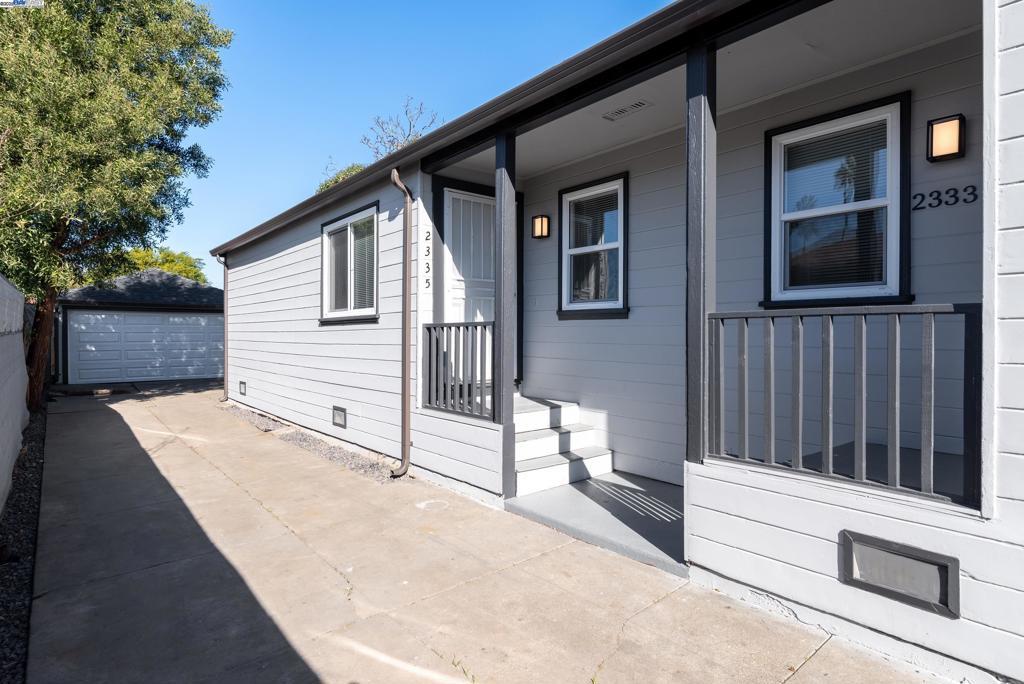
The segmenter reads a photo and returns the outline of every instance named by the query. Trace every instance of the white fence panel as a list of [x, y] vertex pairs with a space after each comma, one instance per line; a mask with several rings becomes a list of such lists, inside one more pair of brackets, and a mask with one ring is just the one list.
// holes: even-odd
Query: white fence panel
[[21, 434], [30, 419], [25, 400], [27, 383], [23, 334], [25, 301], [23, 295], [0, 275], [0, 511], [10, 491], [13, 467], [21, 446]]

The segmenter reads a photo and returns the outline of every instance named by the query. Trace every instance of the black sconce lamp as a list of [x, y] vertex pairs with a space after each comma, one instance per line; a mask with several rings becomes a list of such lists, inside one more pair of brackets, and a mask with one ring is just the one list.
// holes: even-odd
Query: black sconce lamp
[[964, 157], [965, 153], [965, 118], [963, 114], [949, 116], [931, 120], [927, 122], [927, 161], [934, 162]]
[[539, 215], [532, 218], [532, 237], [535, 239], [544, 239], [549, 237], [549, 226], [550, 220], [548, 216], [544, 215]]

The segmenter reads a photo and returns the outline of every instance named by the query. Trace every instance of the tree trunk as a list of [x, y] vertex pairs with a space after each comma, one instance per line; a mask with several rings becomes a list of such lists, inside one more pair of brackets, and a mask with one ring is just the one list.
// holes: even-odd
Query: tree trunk
[[27, 402], [30, 411], [39, 411], [45, 408], [46, 399], [45, 392], [50, 351], [52, 343], [54, 318], [57, 293], [55, 288], [51, 287], [46, 290], [43, 300], [37, 303], [32, 329], [32, 335], [27, 358], [28, 381]]

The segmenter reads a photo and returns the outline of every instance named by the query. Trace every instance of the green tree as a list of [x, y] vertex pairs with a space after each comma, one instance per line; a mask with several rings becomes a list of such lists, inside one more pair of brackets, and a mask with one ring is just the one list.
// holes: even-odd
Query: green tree
[[105, 274], [104, 278], [95, 277], [90, 273], [86, 273], [85, 283], [97, 282], [109, 278], [155, 268], [205, 284], [208, 282], [203, 269], [205, 264], [203, 259], [191, 256], [187, 251], [177, 251], [162, 246], [155, 249], [145, 249], [137, 248], [127, 251], [124, 268], [118, 271]]
[[[417, 140], [441, 123], [436, 112], [426, 110], [423, 102], [415, 102], [411, 96], [407, 96], [401, 113], [386, 117], [378, 115], [374, 118], [370, 129], [361, 139], [361, 143], [368, 148], [376, 161], [396, 151]], [[337, 183], [357, 174], [365, 169], [367, 165], [360, 163], [354, 163], [335, 172], [330, 163], [326, 172], [327, 176], [317, 187], [317, 193], [322, 192]]]
[[322, 192], [335, 184], [355, 175], [365, 169], [366, 165], [359, 163], [353, 163], [345, 167], [332, 173], [328, 169], [329, 176], [322, 181], [317, 188], [317, 193]]
[[34, 411], [43, 407], [46, 365], [52, 338], [54, 306], [60, 292], [83, 280], [86, 273], [99, 279], [124, 269], [132, 248], [150, 249], [161, 240], [189, 202], [182, 178], [190, 174], [205, 175], [211, 162], [199, 147], [185, 142], [188, 129], [209, 124], [220, 111], [219, 99], [226, 84], [218, 51], [230, 45], [231, 33], [215, 26], [207, 10], [191, 0], [47, 0], [46, 8], [0, 11], [0, 271], [38, 304], [28, 353], [29, 405]]

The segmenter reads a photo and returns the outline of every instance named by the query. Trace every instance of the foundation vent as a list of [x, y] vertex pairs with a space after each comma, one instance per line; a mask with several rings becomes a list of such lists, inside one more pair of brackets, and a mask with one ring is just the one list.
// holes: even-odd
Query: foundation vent
[[612, 122], [618, 121], [636, 112], [650, 107], [653, 103], [647, 100], [639, 99], [629, 104], [604, 113], [601, 117]]
[[347, 428], [347, 411], [345, 408], [337, 406], [333, 406], [332, 411], [332, 421], [333, 425], [342, 428]]
[[839, 577], [843, 583], [950, 618], [958, 618], [960, 614], [959, 597], [959, 559], [843, 529], [839, 540], [842, 553]]

